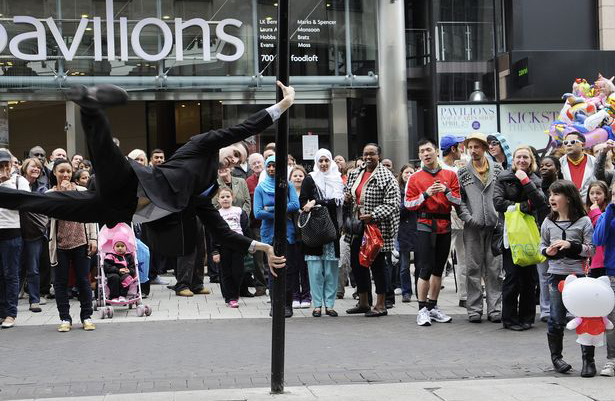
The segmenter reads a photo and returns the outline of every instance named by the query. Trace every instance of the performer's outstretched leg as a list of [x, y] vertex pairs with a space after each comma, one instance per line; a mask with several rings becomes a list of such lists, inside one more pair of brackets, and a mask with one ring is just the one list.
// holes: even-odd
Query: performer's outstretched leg
[[81, 222], [93, 222], [112, 226], [119, 222], [130, 222], [132, 218], [132, 211], [126, 208], [122, 209], [110, 209], [94, 191], [54, 191], [43, 194], [23, 191], [0, 187], [0, 208], [10, 209], [36, 213], [62, 220]]

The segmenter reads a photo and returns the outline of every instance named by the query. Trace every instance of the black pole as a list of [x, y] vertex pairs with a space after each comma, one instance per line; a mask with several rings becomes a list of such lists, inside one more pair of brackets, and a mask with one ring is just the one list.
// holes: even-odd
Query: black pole
[[[280, 117], [277, 124], [276, 139], [275, 207], [274, 216], [274, 248], [276, 255], [287, 255], [286, 237], [287, 205], [287, 192], [288, 188], [287, 171], [288, 140], [289, 126], [289, 115], [286, 111]], [[273, 279], [272, 310], [272, 352], [271, 375], [271, 392], [275, 394], [283, 393], [284, 389], [285, 312], [286, 298], [286, 269], [280, 269], [277, 273], [278, 277]], [[289, 37], [288, 32], [289, 0], [278, 0], [278, 9], [277, 79], [285, 85], [289, 86]], [[276, 96], [278, 102], [284, 97], [282, 92], [278, 87]]]

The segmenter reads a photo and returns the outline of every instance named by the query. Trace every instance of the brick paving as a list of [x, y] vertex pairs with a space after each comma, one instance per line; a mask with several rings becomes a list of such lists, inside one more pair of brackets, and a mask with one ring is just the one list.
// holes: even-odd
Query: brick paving
[[[152, 286], [152, 295], [147, 301], [155, 311], [150, 318], [138, 318], [134, 311], [116, 309], [114, 319], [97, 320], [98, 328], [93, 332], [84, 332], [76, 323], [71, 333], [56, 333], [57, 315], [54, 302], [50, 300], [41, 314], [31, 314], [22, 299], [15, 329], [0, 330], [0, 399], [22, 399], [110, 394], [157, 393], [268, 387], [270, 378], [270, 346], [271, 328], [266, 297], [243, 299], [238, 310], [225, 307], [217, 285], [211, 285], [213, 295], [180, 298], [163, 286]], [[400, 298], [388, 317], [371, 319], [345, 315], [344, 310], [354, 305], [349, 287], [346, 298], [336, 303], [340, 318], [311, 318], [311, 309], [295, 310], [295, 317], [287, 319], [286, 358], [286, 386], [310, 386], [379, 383], [438, 382], [463, 379], [496, 379], [558, 376], [550, 368], [544, 323], [538, 323], [534, 329], [519, 333], [508, 331], [493, 323], [469, 324], [462, 309], [458, 307], [452, 279], [447, 278], [439, 305], [454, 317], [453, 324], [436, 324], [431, 327], [418, 327], [415, 322], [416, 302], [401, 304]], [[566, 358], [576, 368], [580, 368], [580, 351], [572, 335], [567, 335], [565, 348]], [[597, 351], [597, 365], [604, 363], [605, 351], [604, 347]], [[78, 303], [72, 300], [72, 309], [77, 323]]]

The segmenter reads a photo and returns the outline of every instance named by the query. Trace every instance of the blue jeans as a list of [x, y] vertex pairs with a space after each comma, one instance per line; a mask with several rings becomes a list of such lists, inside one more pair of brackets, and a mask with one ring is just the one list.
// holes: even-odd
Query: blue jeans
[[410, 270], [410, 251], [399, 251], [400, 259], [400, 281], [401, 285], [402, 295], [412, 295], [412, 284]]
[[35, 240], [23, 240], [23, 261], [26, 268], [29, 299], [30, 304], [36, 303], [40, 303], [40, 275], [39, 271], [40, 263], [40, 256], [43, 248], [43, 244], [48, 242], [42, 237]]
[[19, 292], [19, 271], [22, 247], [22, 241], [21, 236], [6, 240], [0, 240], [0, 318], [11, 317], [16, 317]]
[[57, 306], [61, 320], [72, 322], [68, 293], [68, 275], [70, 263], [72, 260], [75, 271], [77, 287], [79, 291], [79, 299], [81, 308], [80, 317], [81, 321], [90, 318], [93, 312], [92, 303], [92, 292], [88, 276], [89, 272], [89, 260], [87, 257], [88, 245], [84, 245], [68, 250], [57, 249], [58, 264], [55, 268], [55, 279], [54, 286]]
[[[549, 334], [563, 335], [567, 322], [566, 316], [567, 312], [562, 300], [562, 295], [558, 288], [559, 282], [566, 279], [567, 275], [549, 274], [549, 280], [548, 278], [550, 299], [550, 316], [547, 325]], [[580, 278], [585, 276], [583, 275], [577, 275]]]

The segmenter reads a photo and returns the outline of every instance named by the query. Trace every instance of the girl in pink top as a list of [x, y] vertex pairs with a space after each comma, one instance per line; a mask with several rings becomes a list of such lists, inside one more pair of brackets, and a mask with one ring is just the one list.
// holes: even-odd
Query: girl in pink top
[[[595, 181], [590, 184], [588, 189], [586, 201], [586, 207], [588, 211], [588, 215], [595, 227], [601, 214], [603, 213], [610, 200], [610, 193], [605, 182], [601, 181]], [[596, 246], [596, 250], [591, 262], [589, 274], [590, 277], [597, 278], [606, 274], [604, 263], [604, 246]]]

